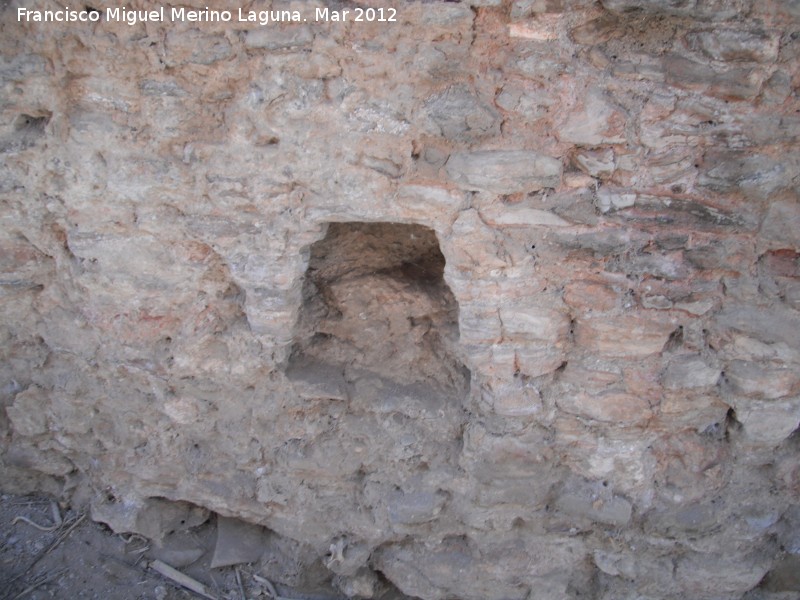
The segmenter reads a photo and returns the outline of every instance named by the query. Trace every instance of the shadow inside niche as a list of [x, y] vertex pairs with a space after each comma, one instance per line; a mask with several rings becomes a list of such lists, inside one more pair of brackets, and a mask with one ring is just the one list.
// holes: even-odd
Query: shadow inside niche
[[423, 388], [439, 391], [437, 395], [464, 397], [469, 387], [469, 371], [456, 359], [454, 350], [458, 339], [458, 305], [443, 278], [445, 262], [433, 230], [419, 225], [351, 222], [330, 224], [325, 238], [312, 245], [310, 260], [303, 287], [303, 302], [287, 373], [294, 380], [303, 380], [315, 387], [328, 390], [322, 395], [333, 397], [341, 396], [345, 386], [366, 376], [381, 379], [382, 387]]

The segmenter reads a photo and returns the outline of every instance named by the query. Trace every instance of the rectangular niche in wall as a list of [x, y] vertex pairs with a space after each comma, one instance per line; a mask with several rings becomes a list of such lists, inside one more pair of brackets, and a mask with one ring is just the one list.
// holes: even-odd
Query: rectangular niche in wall
[[469, 372], [457, 359], [453, 351], [458, 339], [458, 305], [443, 278], [445, 262], [433, 230], [419, 225], [351, 222], [330, 224], [325, 238], [312, 245], [309, 264], [303, 286], [303, 303], [289, 366], [291, 372], [334, 367], [342, 372], [346, 380], [353, 381], [366, 372], [401, 385], [423, 384], [463, 397], [469, 385]]

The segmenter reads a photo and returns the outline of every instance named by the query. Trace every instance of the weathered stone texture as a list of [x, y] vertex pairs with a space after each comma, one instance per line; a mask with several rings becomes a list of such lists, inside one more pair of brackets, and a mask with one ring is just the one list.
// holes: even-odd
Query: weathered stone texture
[[482, 151], [470, 153], [457, 153], [450, 156], [446, 169], [448, 174], [456, 184], [467, 190], [483, 191], [493, 193], [509, 193], [538, 191], [546, 187], [557, 187], [560, 178], [561, 164], [557, 159], [529, 151], [514, 150], [512, 151]]
[[800, 156], [798, 2], [771, 0], [486, 0], [396, 3], [398, 22], [315, 22], [313, 9], [336, 3], [271, 2], [271, 7], [303, 12], [303, 23], [19, 23], [15, 3], [0, 3], [0, 484], [11, 491], [42, 490], [91, 500], [93, 518], [155, 539], [217, 511], [292, 567], [265, 566], [265, 576], [290, 586], [332, 583], [348, 596], [380, 597], [388, 584], [422, 599], [783, 599], [799, 592], [794, 570], [800, 553], [798, 426], [800, 422]]

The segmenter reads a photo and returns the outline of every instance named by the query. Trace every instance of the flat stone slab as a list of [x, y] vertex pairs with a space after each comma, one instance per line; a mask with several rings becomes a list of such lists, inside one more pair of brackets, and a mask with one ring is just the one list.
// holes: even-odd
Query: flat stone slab
[[474, 191], [482, 191], [505, 194], [520, 192], [531, 192], [558, 185], [561, 178], [561, 161], [532, 151], [522, 150], [489, 150], [483, 151], [454, 153], [449, 158], [445, 168], [450, 179], [463, 189]]
[[263, 527], [237, 519], [219, 516], [217, 523], [217, 540], [210, 568], [216, 568], [258, 561], [265, 550], [265, 537], [266, 531]]

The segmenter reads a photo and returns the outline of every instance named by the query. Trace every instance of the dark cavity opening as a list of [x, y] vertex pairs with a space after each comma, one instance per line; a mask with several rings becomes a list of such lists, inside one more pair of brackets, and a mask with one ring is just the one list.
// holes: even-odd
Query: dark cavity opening
[[418, 225], [350, 222], [330, 224], [325, 238], [312, 245], [309, 264], [303, 287], [303, 302], [289, 365], [289, 374], [324, 368], [339, 371], [347, 382], [353, 382], [368, 374], [402, 386], [430, 386], [463, 397], [469, 385], [469, 372], [456, 357], [458, 334], [458, 305], [443, 278], [445, 263], [434, 230]]
[[49, 121], [50, 117], [48, 116], [34, 116], [26, 114], [21, 114], [14, 120], [14, 129], [16, 132], [27, 133], [33, 133], [37, 135], [44, 135], [45, 131], [45, 127]]

